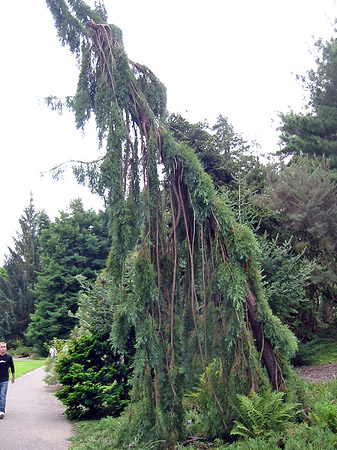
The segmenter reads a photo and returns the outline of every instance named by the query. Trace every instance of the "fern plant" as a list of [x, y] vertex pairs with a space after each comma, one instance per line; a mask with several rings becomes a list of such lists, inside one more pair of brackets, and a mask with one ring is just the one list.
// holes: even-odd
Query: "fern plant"
[[320, 425], [324, 427], [328, 427], [333, 433], [337, 433], [337, 404], [328, 400], [324, 400], [323, 402], [317, 402], [314, 404], [313, 411], [311, 417], [316, 422]]
[[296, 404], [284, 402], [284, 392], [273, 391], [270, 387], [260, 394], [252, 392], [250, 396], [241, 395], [237, 395], [238, 403], [234, 406], [241, 420], [234, 420], [235, 425], [231, 432], [232, 435], [236, 435], [248, 438], [252, 437], [265, 436], [269, 434], [273, 431], [283, 431], [287, 423], [291, 421], [294, 416]]

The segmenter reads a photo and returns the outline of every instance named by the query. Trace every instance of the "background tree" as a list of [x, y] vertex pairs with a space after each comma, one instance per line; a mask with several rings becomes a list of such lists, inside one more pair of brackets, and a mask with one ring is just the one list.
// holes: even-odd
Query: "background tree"
[[36, 282], [37, 274], [41, 267], [41, 251], [40, 238], [42, 230], [48, 227], [49, 223], [49, 219], [44, 211], [36, 211], [33, 202], [32, 194], [28, 205], [19, 219], [20, 231], [14, 239], [14, 249], [9, 248], [9, 254], [6, 258], [4, 266], [6, 276], [0, 275], [0, 287], [3, 296], [4, 310], [13, 312], [3, 323], [4, 331], [9, 343], [16, 339], [24, 339], [24, 333], [28, 326], [30, 314], [34, 311], [34, 307], [35, 299], [33, 293], [34, 287]]
[[239, 134], [235, 132], [227, 117], [219, 114], [216, 124], [211, 126], [206, 123], [191, 124], [179, 114], [171, 114], [168, 119], [168, 128], [177, 141], [187, 144], [194, 150], [206, 173], [210, 175], [216, 189], [224, 194], [225, 201], [230, 205], [239, 223], [248, 225], [255, 231], [263, 235], [266, 230], [270, 236], [276, 236], [279, 232], [276, 218], [274, 213], [263, 206], [254, 202], [254, 196], [262, 192], [266, 184], [266, 169], [255, 152], [257, 143], [248, 144]]
[[74, 316], [68, 314], [69, 310], [72, 314], [77, 311], [80, 286], [77, 276], [81, 275], [89, 280], [95, 279], [100, 270], [104, 267], [108, 253], [109, 243], [106, 213], [97, 213], [93, 210], [85, 211], [81, 200], [75, 200], [70, 203], [69, 212], [60, 212], [60, 217], [50, 224], [49, 228], [43, 231], [41, 237], [41, 242], [43, 250], [43, 266], [38, 276], [34, 291], [36, 298], [36, 304], [35, 311], [32, 315], [27, 334], [27, 339], [38, 348], [42, 354], [46, 350], [45, 345], [53, 338], [67, 338], [77, 322]]
[[[11, 343], [11, 339], [12, 327], [14, 323], [13, 305], [13, 301], [7, 298], [6, 294], [0, 286], [0, 307], [2, 312], [0, 320], [0, 333], [3, 338], [1, 338], [7, 342]], [[0, 281], [2, 287], [8, 278], [6, 269], [0, 267]]]
[[[236, 223], [227, 205], [218, 195], [210, 178], [204, 171], [193, 150], [185, 143], [176, 141], [166, 127], [166, 89], [148, 68], [129, 60], [124, 50], [121, 31], [114, 26], [106, 24], [106, 17], [101, 10], [92, 10], [83, 2], [47, 0], [60, 38], [79, 59], [81, 68], [77, 92], [70, 102], [80, 129], [94, 113], [99, 137], [106, 146], [104, 155], [96, 166], [101, 176], [93, 181], [90, 164], [77, 170], [82, 182], [86, 175], [93, 190], [100, 186], [101, 192], [107, 192], [110, 207], [112, 245], [108, 261], [108, 268], [116, 298], [111, 337], [116, 348], [121, 352], [125, 351], [124, 337], [126, 323], [134, 330], [136, 346], [132, 398], [124, 429], [125, 435], [146, 443], [157, 439], [163, 448], [174, 448], [178, 439], [184, 436], [184, 413], [182, 401], [190, 379], [195, 379], [195, 373], [204, 373], [219, 419], [218, 435], [228, 434], [234, 418], [229, 395], [245, 393], [266, 383], [266, 373], [270, 384], [276, 389], [286, 384], [287, 360], [297, 348], [294, 337], [271, 312], [263, 293], [259, 267], [259, 248], [250, 230]], [[208, 375], [208, 365], [215, 359], [222, 363], [222, 391], [227, 394], [221, 402]]]
[[171, 114], [168, 119], [167, 124], [168, 128], [178, 142], [185, 143], [194, 150], [196, 155], [202, 164], [204, 169], [211, 177], [216, 188], [220, 189], [231, 184], [240, 177], [244, 165], [246, 174], [250, 173], [251, 179], [253, 179], [252, 168], [256, 167], [257, 159], [251, 156], [252, 148], [239, 134], [235, 132], [227, 117], [223, 115], [219, 115], [216, 123], [212, 126], [206, 123], [201, 123], [191, 124], [179, 114]]
[[316, 61], [316, 68], [309, 71], [302, 79], [309, 96], [306, 113], [296, 114], [292, 112], [285, 114], [280, 114], [283, 123], [280, 128], [281, 134], [281, 142], [285, 144], [281, 151], [282, 154], [301, 155], [306, 154], [312, 156], [323, 156], [330, 157], [331, 161], [331, 167], [335, 169], [337, 162], [337, 140], [336, 136], [337, 120], [337, 37], [332, 37], [329, 41], [325, 42], [318, 40], [316, 44], [318, 51], [318, 55]]
[[[295, 235], [294, 243], [299, 250], [306, 246], [306, 253], [310, 259], [316, 258], [318, 265], [317, 269], [312, 273], [310, 289], [308, 295], [312, 303], [312, 308], [303, 315], [303, 321], [306, 325], [307, 331], [314, 330], [321, 319], [325, 323], [331, 323], [333, 309], [335, 304], [336, 266], [335, 256], [336, 242], [336, 231], [335, 227], [336, 217], [336, 187], [328, 178], [336, 180], [337, 154], [336, 130], [337, 126], [337, 40], [335, 35], [328, 41], [317, 40], [316, 45], [317, 50], [316, 67], [301, 78], [308, 95], [305, 112], [298, 114], [292, 112], [280, 115], [282, 121], [280, 138], [284, 145], [278, 154], [294, 156], [295, 162], [288, 168], [283, 166], [281, 175], [275, 174], [275, 180], [271, 179], [271, 198], [275, 208], [286, 212], [286, 219], [284, 225], [288, 226]], [[311, 163], [300, 158], [304, 154], [311, 159]], [[321, 166], [317, 163], [321, 160]]]
[[267, 196], [263, 198], [262, 202], [282, 215], [282, 223], [293, 235], [293, 245], [298, 254], [304, 251], [306, 258], [317, 263], [315, 270], [311, 274], [308, 294], [311, 299], [313, 309], [309, 311], [302, 311], [302, 321], [307, 324], [308, 330], [314, 330], [317, 325], [317, 316], [315, 312], [320, 312], [322, 321], [330, 324], [332, 317], [332, 309], [336, 303], [336, 256], [337, 234], [336, 222], [337, 208], [337, 196], [335, 183], [331, 180], [329, 166], [327, 161], [317, 162], [304, 157], [291, 162], [288, 166], [282, 165], [279, 171], [272, 170], [269, 174], [268, 186], [266, 190]]
[[310, 332], [305, 318], [311, 316], [316, 307], [316, 303], [313, 298], [309, 296], [310, 290], [308, 289], [312, 282], [312, 276], [318, 269], [315, 261], [309, 261], [305, 256], [305, 249], [301, 252], [294, 252], [292, 242], [292, 238], [286, 241], [280, 242], [280, 238], [270, 239], [265, 235], [258, 238], [262, 256], [261, 263], [263, 279], [267, 298], [272, 310], [301, 340], [305, 340]]

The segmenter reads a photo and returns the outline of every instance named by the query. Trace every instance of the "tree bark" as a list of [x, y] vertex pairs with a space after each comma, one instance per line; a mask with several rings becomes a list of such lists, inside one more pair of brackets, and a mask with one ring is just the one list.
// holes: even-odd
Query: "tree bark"
[[256, 346], [261, 355], [262, 360], [267, 370], [270, 381], [272, 385], [273, 389], [278, 389], [279, 385], [278, 373], [278, 369], [275, 354], [269, 341], [265, 336], [263, 330], [261, 322], [257, 319], [256, 315], [257, 311], [257, 300], [250, 287], [248, 287], [246, 293], [246, 301], [248, 312], [248, 319], [256, 342]]

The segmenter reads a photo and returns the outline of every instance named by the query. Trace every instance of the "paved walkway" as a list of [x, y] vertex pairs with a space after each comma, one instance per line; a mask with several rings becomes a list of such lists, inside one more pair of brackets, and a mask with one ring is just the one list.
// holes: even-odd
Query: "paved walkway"
[[17, 379], [14, 384], [9, 383], [7, 399], [6, 412], [4, 419], [0, 421], [0, 448], [8, 450], [65, 450], [69, 448], [70, 443], [67, 439], [71, 437], [72, 433], [72, 425], [66, 418], [64, 413], [65, 409], [54, 394], [54, 389], [46, 384], [43, 380], [46, 374], [43, 368], [41, 367]]

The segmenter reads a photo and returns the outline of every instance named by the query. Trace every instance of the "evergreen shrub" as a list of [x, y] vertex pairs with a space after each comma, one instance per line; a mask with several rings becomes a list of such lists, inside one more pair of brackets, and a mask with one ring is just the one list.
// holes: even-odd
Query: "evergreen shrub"
[[72, 420], [96, 419], [111, 415], [116, 416], [121, 412], [128, 401], [128, 394], [129, 388], [127, 380], [128, 368], [119, 356], [112, 352], [106, 339], [95, 336], [84, 335], [74, 341], [70, 347], [67, 355], [60, 359], [55, 366], [62, 388], [55, 394], [67, 407], [66, 411], [67, 417]]

